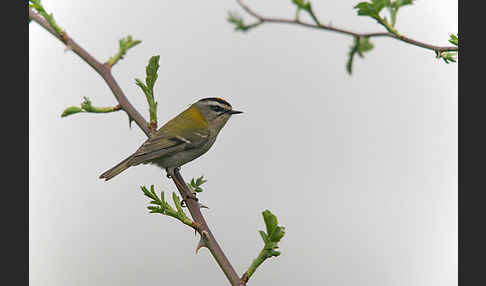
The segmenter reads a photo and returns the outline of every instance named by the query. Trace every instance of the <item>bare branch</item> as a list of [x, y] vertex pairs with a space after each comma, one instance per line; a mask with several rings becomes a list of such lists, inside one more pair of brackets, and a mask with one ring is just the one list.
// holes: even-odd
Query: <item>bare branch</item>
[[354, 32], [352, 31], [334, 27], [330, 25], [324, 25], [319, 23], [318, 21], [314, 24], [303, 22], [298, 18], [293, 19], [275, 18], [266, 17], [261, 15], [257, 13], [246, 5], [242, 0], [236, 0], [236, 1], [242, 9], [262, 23], [275, 23], [296, 25], [305, 27], [310, 28], [330, 31], [339, 33], [355, 37], [388, 37], [405, 42], [412, 45], [435, 51], [437, 53], [448, 51], [458, 51], [458, 47], [450, 46], [446, 47], [442, 47], [420, 42], [402, 35], [397, 36], [390, 32], [362, 33]]

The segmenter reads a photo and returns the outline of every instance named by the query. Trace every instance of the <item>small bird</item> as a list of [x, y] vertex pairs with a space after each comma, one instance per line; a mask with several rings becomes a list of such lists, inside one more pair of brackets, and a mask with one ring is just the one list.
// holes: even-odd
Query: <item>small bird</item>
[[100, 175], [101, 179], [109, 180], [123, 171], [132, 166], [151, 163], [156, 165], [166, 170], [168, 175], [172, 175], [175, 168], [179, 167], [199, 157], [208, 151], [216, 140], [217, 136], [230, 117], [235, 114], [243, 113], [241, 111], [233, 110], [231, 105], [225, 100], [220, 98], [212, 97], [210, 98], [204, 98], [198, 101], [166, 123], [141, 145], [136, 152], [112, 168]]

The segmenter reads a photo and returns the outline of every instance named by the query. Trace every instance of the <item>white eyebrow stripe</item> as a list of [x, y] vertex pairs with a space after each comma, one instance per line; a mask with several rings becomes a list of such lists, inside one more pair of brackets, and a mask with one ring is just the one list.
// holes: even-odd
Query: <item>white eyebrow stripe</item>
[[206, 105], [214, 106], [218, 106], [224, 109], [231, 109], [231, 107], [225, 104], [222, 104], [216, 101], [208, 101], [203, 103]]
[[209, 137], [207, 136], [209, 135], [200, 134], [202, 133], [195, 132], [195, 134], [203, 138]]
[[187, 139], [181, 136], [176, 136], [176, 138], [180, 140], [185, 142], [186, 143], [190, 144], [192, 142]]

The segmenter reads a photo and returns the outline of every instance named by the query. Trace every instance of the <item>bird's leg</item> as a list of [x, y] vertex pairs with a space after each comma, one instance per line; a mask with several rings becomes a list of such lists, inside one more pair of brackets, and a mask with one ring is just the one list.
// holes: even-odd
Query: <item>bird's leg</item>
[[167, 169], [166, 169], [166, 176], [168, 179], [172, 179], [173, 175], [172, 177], [173, 172], [171, 175], [171, 170]]
[[173, 167], [169, 168], [164, 169], [166, 170], [166, 174], [167, 178], [171, 179], [175, 176], [174, 175], [175, 170], [180, 171], [180, 167]]
[[[191, 199], [197, 202], [198, 202], [198, 199], [195, 194], [191, 193], [189, 194], [191, 195], [185, 195], [182, 201], [181, 202], [181, 206], [185, 207], [187, 204], [187, 200]], [[168, 179], [169, 178], [173, 178], [176, 170], [178, 172], [180, 171], [180, 167], [175, 167], [173, 168], [167, 168], [166, 170]]]
[[178, 171], [180, 171], [180, 168], [178, 167], [174, 167], [176, 168], [168, 168], [164, 169], [166, 170], [166, 176], [168, 179], [172, 179], [174, 176], [174, 172], [177, 168]]

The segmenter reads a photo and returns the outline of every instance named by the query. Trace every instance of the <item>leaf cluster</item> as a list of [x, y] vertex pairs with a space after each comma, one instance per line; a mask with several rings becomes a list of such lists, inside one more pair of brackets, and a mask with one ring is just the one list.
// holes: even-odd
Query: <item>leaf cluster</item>
[[133, 40], [133, 38], [129, 35], [125, 38], [123, 38], [119, 40], [119, 50], [116, 55], [112, 57], [108, 60], [108, 65], [112, 66], [121, 59], [123, 59], [126, 54], [127, 50], [141, 43], [141, 41], [139, 40]]
[[228, 12], [228, 14], [227, 21], [232, 24], [234, 25], [234, 30], [237, 31], [246, 32], [253, 28], [254, 28], [263, 23], [264, 22], [259, 21], [252, 24], [248, 24], [248, 25], [245, 24], [243, 19], [240, 15], [235, 12]]
[[390, 12], [391, 18], [391, 25], [394, 26], [395, 26], [396, 21], [396, 17], [399, 9], [400, 8], [404, 6], [413, 4], [413, 0], [398, 0], [391, 2], [393, 1], [388, 0], [387, 2], [388, 2], [387, 6]]
[[441, 58], [447, 64], [449, 64], [451, 62], [456, 62], [457, 52], [453, 51], [447, 51], [443, 52], [437, 53], [437, 58]]
[[312, 9], [311, 3], [309, 1], [301, 0], [292, 0], [292, 3], [296, 5], [298, 9], [304, 10], [308, 12], [310, 12]]
[[266, 227], [266, 232], [261, 230], [259, 232], [260, 235], [265, 244], [264, 249], [264, 254], [265, 258], [269, 258], [273, 256], [279, 256], [281, 251], [277, 251], [278, 247], [278, 244], [285, 234], [285, 227], [278, 225], [277, 217], [268, 210], [262, 211], [262, 213]]
[[150, 213], [159, 213], [165, 215], [170, 216], [177, 219], [185, 224], [189, 226], [194, 227], [194, 222], [188, 218], [182, 209], [181, 201], [177, 195], [173, 191], [172, 198], [176, 209], [172, 208], [169, 203], [166, 202], [164, 198], [164, 192], [162, 192], [159, 198], [154, 189], [154, 185], [151, 185], [149, 191], [145, 186], [141, 186], [141, 190], [143, 191], [144, 195], [151, 199], [150, 203], [153, 205], [147, 207]]
[[450, 37], [449, 42], [454, 45], [457, 46], [458, 46], [458, 40], [459, 42], [458, 36], [454, 34], [450, 34]]
[[189, 189], [192, 193], [198, 193], [203, 191], [203, 190], [200, 186], [208, 181], [206, 180], [204, 180], [204, 176], [203, 175], [199, 177], [195, 180], [193, 177], [191, 180], [187, 185]]
[[353, 8], [358, 9], [357, 13], [361, 16], [368, 16], [373, 18], [381, 23], [384, 19], [386, 22], [386, 18], [381, 18], [380, 13], [384, 8], [388, 8], [392, 21], [390, 26], [394, 26], [396, 21], [396, 16], [399, 9], [404, 6], [413, 4], [413, 0], [397, 0], [393, 1], [389, 0], [372, 0], [368, 2], [360, 2]]
[[[458, 53], [457, 51], [449, 51], [437, 52], [436, 50], [436, 58], [442, 59], [446, 64], [449, 64], [451, 62], [456, 62]], [[458, 46], [458, 40], [459, 42], [458, 36], [454, 34], [450, 34], [450, 37], [449, 42], [454, 45], [457, 46]]]
[[360, 16], [368, 16], [373, 18], [377, 20], [381, 17], [379, 14], [381, 11], [385, 6], [388, 1], [384, 0], [372, 0], [369, 2], [360, 2], [353, 8], [358, 9], [357, 14]]
[[[395, 36], [400, 37], [400, 35], [394, 27], [396, 22], [396, 17], [399, 9], [404, 6], [413, 4], [413, 0], [397, 0], [393, 1], [389, 0], [372, 0], [368, 2], [360, 2], [353, 8], [357, 9], [357, 14], [360, 16], [368, 16], [376, 20], [380, 24], [384, 26], [387, 30], [395, 35]], [[380, 13], [384, 8], [388, 8], [390, 15], [391, 19], [391, 23], [389, 23], [386, 17], [381, 17]]]
[[310, 1], [300, 0], [292, 0], [292, 2], [297, 8], [296, 19], [298, 20], [299, 15], [301, 10], [307, 12], [316, 24], [316, 25], [321, 26], [321, 24], [314, 13], [313, 8], [312, 10], [312, 5]]
[[48, 14], [42, 5], [40, 0], [29, 0], [29, 7], [30, 7], [34, 9], [42, 16], [43, 16], [50, 25], [56, 32], [60, 37], [63, 33], [63, 30], [59, 27], [54, 19], [53, 14]]
[[370, 42], [368, 37], [355, 37], [354, 40], [353, 45], [352, 45], [348, 54], [348, 60], [346, 65], [346, 69], [349, 74], [352, 74], [352, 66], [354, 57], [357, 53], [361, 58], [364, 58], [364, 52], [368, 52], [369, 51], [373, 48], [373, 44]]
[[141, 88], [145, 95], [149, 106], [150, 119], [151, 123], [157, 123], [157, 117], [156, 115], [157, 111], [157, 103], [154, 98], [153, 89], [158, 76], [157, 72], [159, 68], [159, 61], [160, 55], [152, 56], [149, 61], [148, 65], [146, 67], [146, 76], [145, 85], [140, 79], [135, 79], [137, 85]]
[[266, 228], [266, 232], [261, 230], [259, 232], [260, 235], [265, 244], [263, 248], [260, 252], [256, 259], [254, 259], [252, 263], [244, 275], [242, 279], [246, 282], [252, 276], [255, 271], [266, 259], [279, 256], [281, 254], [278, 250], [278, 244], [285, 234], [285, 227], [278, 225], [277, 217], [268, 210], [262, 212]]

